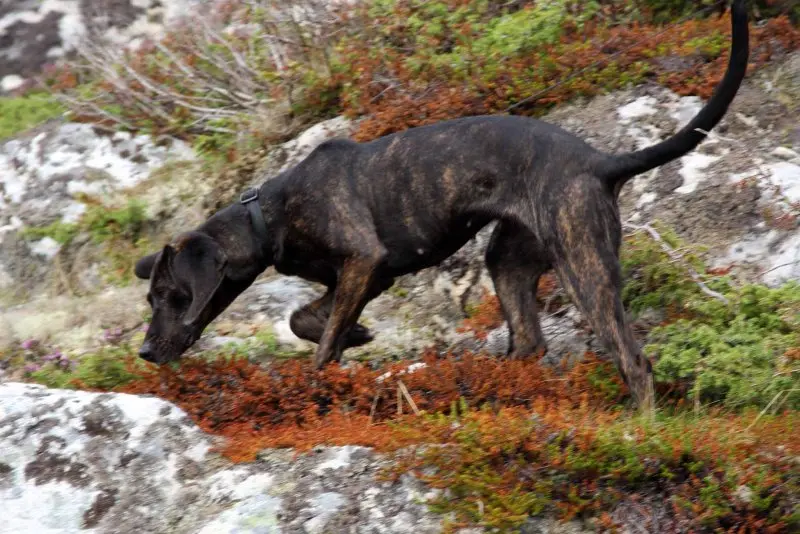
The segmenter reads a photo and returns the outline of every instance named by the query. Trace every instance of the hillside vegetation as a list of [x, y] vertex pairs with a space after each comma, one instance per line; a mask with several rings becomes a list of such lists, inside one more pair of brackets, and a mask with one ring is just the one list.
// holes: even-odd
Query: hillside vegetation
[[[744, 282], [705, 264], [699, 251], [657, 224], [659, 240], [645, 232], [630, 232], [623, 247], [626, 307], [637, 317], [654, 314], [659, 319], [642, 334], [655, 365], [659, 410], [655, 421], [641, 419], [629, 409], [629, 394], [605, 356], [589, 353], [572, 369], [551, 368], [535, 361], [510, 362], [462, 352], [429, 350], [422, 358], [426, 366], [403, 374], [407, 363], [335, 365], [317, 374], [305, 358], [282, 352], [267, 332], [240, 349], [219, 348], [170, 368], [156, 369], [134, 357], [142, 333], [109, 333], [105, 350], [76, 356], [30, 339], [5, 355], [26, 379], [51, 386], [158, 395], [181, 406], [205, 431], [228, 438], [222, 452], [235, 461], [254, 461], [265, 447], [309, 449], [318, 444], [361, 444], [375, 447], [398, 459], [386, 477], [412, 471], [435, 488], [448, 489], [430, 505], [449, 516], [449, 529], [473, 524], [512, 533], [532, 514], [585, 519], [603, 532], [635, 523], [653, 532], [796, 532], [800, 527], [800, 480], [797, 467], [800, 442], [800, 285], [793, 282], [774, 288]], [[221, 1], [212, 16], [189, 21], [162, 40], [131, 52], [96, 45], [84, 47], [74, 63], [47, 73], [43, 82], [72, 120], [98, 122], [112, 129], [174, 135], [192, 142], [216, 177], [242, 167], [241, 183], [248, 181], [252, 152], [290, 138], [308, 124], [341, 114], [360, 119], [354, 139], [367, 140], [411, 127], [467, 115], [510, 112], [533, 117], [566, 102], [647, 82], [659, 83], [682, 95], [708, 97], [724, 71], [730, 45], [729, 18], [711, 9], [680, 21], [699, 7], [718, 3], [681, 0], [539, 0], [374, 0], [346, 10], [322, 10], [326, 2], [294, 0], [288, 4], [314, 7], [309, 21], [289, 16], [286, 2]], [[32, 237], [50, 236], [67, 245], [81, 232], [129, 256], [141, 253], [146, 220], [138, 203], [123, 209], [92, 208], [79, 223], [27, 230]], [[800, 47], [799, 6], [791, 0], [750, 1], [753, 14], [751, 61], [754, 71]], [[503, 322], [496, 299], [488, 296], [462, 326], [479, 337]], [[539, 299], [567, 303], [551, 276], [540, 285]], [[51, 102], [19, 120], [27, 126], [52, 116]], [[129, 281], [123, 267], [112, 282]]]

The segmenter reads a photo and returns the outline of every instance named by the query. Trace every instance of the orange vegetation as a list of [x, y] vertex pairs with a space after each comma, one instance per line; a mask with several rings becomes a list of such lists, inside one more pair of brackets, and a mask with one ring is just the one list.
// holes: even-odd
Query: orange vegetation
[[[430, 61], [430, 52], [412, 47], [413, 32], [406, 22], [418, 9], [414, 2], [397, 1], [394, 13], [373, 19], [370, 13], [359, 14], [369, 23], [344, 42], [341, 49], [346, 59], [332, 82], [341, 90], [340, 98], [343, 111], [352, 116], [365, 116], [353, 138], [366, 141], [409, 128], [465, 116], [504, 112], [512, 105], [550, 89], [516, 108], [513, 113], [532, 115], [578, 96], [594, 95], [630, 82], [655, 81], [682, 95], [695, 95], [708, 98], [723, 75], [727, 64], [730, 41], [730, 15], [685, 21], [665, 32], [663, 26], [644, 24], [610, 26], [589, 23], [581, 30], [566, 28], [558, 43], [540, 47], [530, 53], [499, 59], [479, 55], [462, 58], [470, 64], [467, 74]], [[759, 68], [778, 55], [800, 48], [800, 31], [785, 16], [769, 19], [761, 26], [751, 25], [751, 67]], [[481, 29], [468, 23], [448, 28], [439, 38], [429, 38], [431, 50], [448, 48], [452, 42], [466, 42], [480, 37]], [[722, 45], [702, 43], [712, 35], [724, 35]], [[454, 10], [462, 6], [466, 0], [442, 0]], [[408, 63], [410, 56], [423, 67], [411, 69]]]
[[[608, 396], [589, 383], [597, 368], [608, 366], [589, 354], [587, 361], [563, 375], [534, 361], [508, 361], [469, 354], [440, 357], [430, 350], [423, 358], [426, 367], [402, 374], [408, 363], [397, 363], [375, 371], [357, 363], [348, 368], [332, 365], [317, 373], [308, 361], [289, 360], [263, 368], [244, 359], [208, 361], [187, 359], [178, 371], [165, 368], [145, 372], [141, 379], [125, 386], [120, 390], [129, 393], [157, 395], [180, 406], [206, 431], [229, 438], [224, 453], [238, 461], [252, 460], [258, 450], [268, 447], [294, 447], [302, 450], [321, 444], [335, 445], [352, 444], [389, 449], [403, 444], [385, 422], [410, 416], [412, 410], [406, 399], [398, 403], [398, 381], [402, 380], [418, 409], [428, 413], [449, 413], [452, 404], [462, 398], [472, 407], [484, 405], [530, 407], [535, 403], [552, 402], [565, 407], [576, 407], [591, 397], [593, 406], [608, 405]], [[621, 383], [610, 370], [608, 379], [622, 388]], [[392, 374], [382, 382], [376, 379], [387, 372]]]

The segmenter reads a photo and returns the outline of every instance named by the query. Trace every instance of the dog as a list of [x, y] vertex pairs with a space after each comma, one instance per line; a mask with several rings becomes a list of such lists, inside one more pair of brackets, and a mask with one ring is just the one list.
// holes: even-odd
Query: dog
[[240, 201], [223, 208], [193, 230], [181, 234], [161, 250], [137, 260], [134, 270], [137, 277], [150, 280], [148, 299], [153, 316], [138, 356], [157, 365], [179, 359], [216, 317], [270, 265], [280, 274], [300, 277], [326, 286], [324, 296], [292, 312], [289, 326], [298, 337], [316, 343], [315, 367], [340, 361], [344, 350], [371, 342], [373, 333], [357, 322], [366, 304], [393, 285], [395, 278], [437, 265], [458, 250], [490, 222], [497, 222], [484, 258], [511, 333], [507, 357], [524, 359], [547, 351], [538, 317], [536, 291], [540, 275], [553, 268], [562, 285], [610, 353], [639, 407], [653, 406], [652, 364], [637, 346], [620, 298], [622, 283], [619, 255], [622, 232], [617, 202], [621, 189], [631, 178], [676, 159], [695, 149], [724, 116], [746, 75], [749, 52], [748, 18], [744, 0], [734, 0], [732, 7], [732, 46], [726, 72], [714, 93], [697, 115], [674, 136], [644, 149], [620, 155], [602, 153], [567, 131], [537, 119], [506, 115], [473, 116], [405, 130], [364, 144], [335, 138], [322, 143], [302, 162], [242, 194]]

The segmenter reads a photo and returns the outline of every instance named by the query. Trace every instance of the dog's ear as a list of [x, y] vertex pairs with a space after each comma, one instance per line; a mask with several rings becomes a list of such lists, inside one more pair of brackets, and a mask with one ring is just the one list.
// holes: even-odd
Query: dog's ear
[[160, 252], [139, 260], [142, 262], [148, 258], [155, 256], [154, 265], [151, 271], [156, 278], [161, 282], [167, 282], [172, 286], [174, 283], [174, 278], [172, 268], [172, 264], [176, 255], [176, 251], [172, 246], [168, 244]]
[[180, 251], [175, 257], [173, 264], [173, 274], [180, 284], [185, 285], [191, 291], [192, 301], [184, 318], [185, 325], [192, 325], [198, 321], [216, 293], [225, 278], [225, 270], [227, 263], [227, 257], [220, 244], [207, 235], [196, 234], [187, 237], [182, 243]]
[[134, 269], [135, 276], [141, 279], [145, 280], [149, 279], [154, 265], [156, 262], [161, 252], [160, 251], [139, 259], [135, 264]]

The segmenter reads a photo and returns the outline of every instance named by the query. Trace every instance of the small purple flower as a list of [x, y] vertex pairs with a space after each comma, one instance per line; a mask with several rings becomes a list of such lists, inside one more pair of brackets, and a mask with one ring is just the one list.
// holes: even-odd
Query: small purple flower
[[38, 342], [34, 339], [27, 339], [21, 343], [21, 348], [24, 350], [30, 350], [34, 348], [38, 345]]
[[119, 342], [121, 338], [123, 333], [121, 328], [118, 327], [113, 329], [105, 329], [103, 336], [104, 340], [109, 343], [115, 343]]
[[43, 360], [49, 362], [57, 361], [62, 359], [63, 355], [60, 351], [56, 350], [56, 351], [48, 354], [43, 357]]
[[26, 373], [33, 373], [41, 369], [41, 366], [36, 364], [27, 364], [24, 369]]

